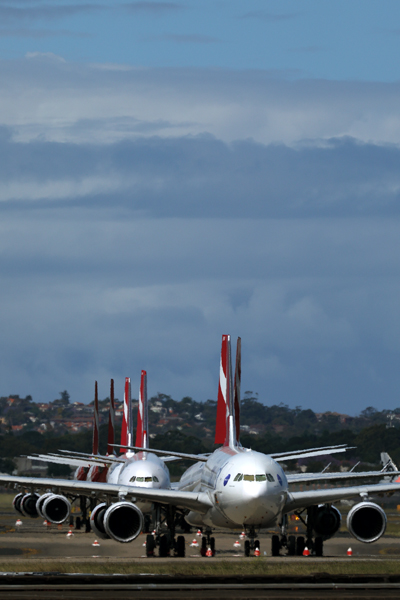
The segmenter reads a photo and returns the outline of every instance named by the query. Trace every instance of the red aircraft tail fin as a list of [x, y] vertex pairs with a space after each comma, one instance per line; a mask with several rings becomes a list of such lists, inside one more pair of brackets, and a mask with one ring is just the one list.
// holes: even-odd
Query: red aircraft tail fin
[[110, 404], [109, 413], [108, 432], [107, 451], [107, 455], [115, 454], [115, 450], [113, 446], [115, 442], [115, 415], [114, 392], [114, 381], [115, 380], [111, 379], [110, 388]]
[[143, 370], [141, 372], [141, 380], [139, 392], [138, 410], [137, 417], [136, 442], [135, 444], [137, 447], [148, 448], [148, 410], [147, 387], [147, 372]]
[[234, 408], [235, 424], [236, 442], [239, 443], [240, 435], [240, 397], [241, 375], [241, 338], [239, 337], [237, 341], [236, 360], [235, 372], [234, 383]]
[[[130, 378], [125, 378], [124, 402], [123, 419], [121, 431], [121, 445], [128, 446], [132, 445], [132, 430], [131, 425], [132, 421], [131, 416], [131, 391]], [[125, 449], [121, 449], [121, 453], [125, 453]]]
[[95, 385], [94, 411], [93, 430], [93, 434], [92, 451], [93, 455], [97, 455], [99, 452], [99, 418], [98, 395], [98, 385], [96, 380]]

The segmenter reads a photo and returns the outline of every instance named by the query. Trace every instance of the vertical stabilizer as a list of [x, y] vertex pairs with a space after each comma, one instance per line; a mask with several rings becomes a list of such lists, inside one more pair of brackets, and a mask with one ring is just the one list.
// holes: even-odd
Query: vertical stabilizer
[[[130, 378], [125, 378], [124, 401], [123, 419], [121, 433], [121, 445], [125, 445], [128, 446], [132, 445], [132, 421], [131, 398], [131, 393]], [[125, 453], [125, 450], [121, 449], [121, 452]]]
[[234, 417], [234, 410], [232, 388], [232, 375], [231, 358], [230, 335], [223, 335], [222, 338], [219, 386], [218, 393], [217, 416], [215, 442], [217, 444], [221, 443], [225, 446], [236, 447], [236, 441]]
[[147, 372], [143, 370], [141, 372], [141, 380], [139, 392], [139, 397], [137, 418], [136, 441], [136, 447], [148, 448], [148, 410], [147, 387]]
[[234, 408], [235, 424], [236, 442], [239, 443], [240, 437], [240, 398], [241, 376], [241, 338], [239, 337], [237, 341], [236, 360], [235, 370], [234, 385]]
[[99, 418], [98, 395], [98, 385], [96, 380], [95, 385], [94, 411], [93, 430], [93, 434], [92, 451], [93, 455], [97, 455], [99, 452]]
[[115, 442], [115, 415], [114, 392], [114, 381], [115, 380], [111, 379], [110, 388], [110, 404], [109, 413], [108, 432], [107, 451], [107, 455], [111, 455], [115, 453], [113, 445]]

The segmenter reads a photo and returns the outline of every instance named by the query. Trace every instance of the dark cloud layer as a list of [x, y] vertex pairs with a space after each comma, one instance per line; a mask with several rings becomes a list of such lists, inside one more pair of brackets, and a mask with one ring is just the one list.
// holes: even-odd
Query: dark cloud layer
[[[208, 135], [180, 138], [141, 138], [101, 146], [97, 145], [32, 141], [28, 144], [13, 142], [8, 129], [4, 128], [0, 142], [0, 153], [4, 157], [0, 164], [0, 195], [4, 209], [8, 202], [21, 201], [54, 202], [46, 187], [51, 184], [59, 185], [59, 201], [81, 205], [120, 206], [152, 216], [262, 218], [370, 216], [398, 215], [400, 210], [400, 148], [361, 143], [349, 138], [326, 141], [322, 147], [304, 145], [296, 148], [273, 144], [267, 146], [248, 141], [227, 144]], [[31, 199], [12, 195], [10, 186], [14, 184], [15, 190], [23, 183], [33, 184], [34, 195]], [[95, 183], [97, 179], [107, 179], [112, 185], [110, 190]], [[91, 180], [93, 185], [76, 192], [84, 179]], [[63, 188], [67, 182], [76, 186], [73, 193]]]

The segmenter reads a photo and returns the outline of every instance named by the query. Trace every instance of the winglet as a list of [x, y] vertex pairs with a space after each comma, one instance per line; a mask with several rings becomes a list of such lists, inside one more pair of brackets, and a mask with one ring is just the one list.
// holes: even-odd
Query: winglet
[[136, 441], [135, 445], [138, 447], [148, 448], [148, 410], [147, 387], [147, 372], [143, 370], [141, 372], [141, 380], [139, 392], [138, 410], [137, 417]]
[[93, 434], [92, 451], [93, 455], [97, 455], [99, 452], [99, 418], [98, 395], [98, 385], [96, 380], [95, 385], [94, 411], [93, 430]]
[[115, 439], [115, 415], [114, 392], [114, 381], [115, 380], [111, 379], [110, 388], [110, 402], [109, 415], [108, 432], [107, 451], [107, 455], [115, 455], [115, 450], [113, 446]]

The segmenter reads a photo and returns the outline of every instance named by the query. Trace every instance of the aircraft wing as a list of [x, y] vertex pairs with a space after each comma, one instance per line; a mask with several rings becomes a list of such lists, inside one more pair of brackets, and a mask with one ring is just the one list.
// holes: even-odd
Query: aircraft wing
[[206, 462], [211, 454], [200, 454], [200, 455], [185, 453], [166, 451], [162, 450], [145, 448], [134, 446], [129, 446], [114, 444], [113, 446], [128, 450], [132, 450], [142, 452], [146, 452], [153, 453], [161, 457], [165, 456], [172, 459], [184, 459], [197, 461], [202, 462]]
[[319, 473], [299, 474], [286, 474], [287, 479], [289, 484], [316, 483], [326, 481], [348, 481], [360, 479], [374, 479], [376, 478], [383, 479], [388, 476], [393, 477], [400, 475], [400, 471], [395, 471], [387, 473], [380, 471], [371, 471], [369, 472], [351, 472], [329, 473], [323, 472]]
[[343, 452], [353, 448], [344, 444], [343, 445], [327, 446], [326, 447], [314, 448], [289, 452], [277, 453], [271, 453], [270, 455], [275, 461], [279, 462], [289, 460], [296, 460], [300, 458], [305, 458], [309, 457], [318, 456]]
[[381, 483], [375, 484], [326, 489], [289, 492], [284, 510], [285, 514], [294, 510], [303, 509], [313, 505], [338, 501], [351, 498], [358, 495], [363, 499], [367, 497], [371, 494], [377, 494], [392, 493], [400, 491], [400, 483]]
[[16, 489], [25, 489], [32, 492], [36, 491], [41, 492], [52, 490], [56, 493], [62, 493], [68, 495], [81, 495], [103, 499], [107, 498], [124, 499], [134, 502], [140, 500], [174, 506], [181, 508], [205, 513], [213, 504], [206, 492], [191, 492], [175, 490], [146, 488], [142, 487], [96, 482], [89, 482], [73, 480], [46, 478], [36, 478], [5, 475], [0, 475], [0, 485]]

